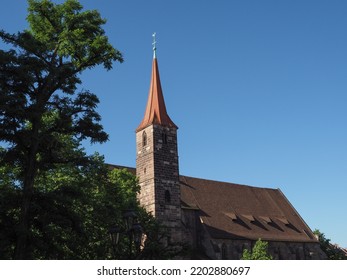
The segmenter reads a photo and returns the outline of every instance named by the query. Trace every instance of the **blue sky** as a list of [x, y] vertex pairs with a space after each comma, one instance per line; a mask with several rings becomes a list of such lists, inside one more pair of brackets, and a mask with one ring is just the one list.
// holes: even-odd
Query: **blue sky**
[[[157, 32], [157, 54], [163, 90], [169, 115], [179, 127], [178, 135], [180, 163], [180, 173], [185, 175], [262, 187], [280, 188], [312, 229], [318, 228], [334, 242], [347, 247], [346, 199], [347, 185], [347, 78], [347, 39], [346, 35], [347, 19], [347, 1], [292, 0], [282, 1], [275, 0], [163, 1], [155, 0], [139, 1], [80, 0], [86, 9], [97, 9], [108, 21], [105, 28], [112, 44], [123, 53], [125, 62], [114, 66], [113, 70], [108, 72], [98, 67], [83, 74], [83, 87], [97, 93], [101, 102], [98, 110], [102, 116], [104, 128], [110, 134], [110, 141], [106, 144], [89, 146], [86, 142], [86, 148], [90, 153], [97, 151], [105, 156], [106, 162], [128, 166], [135, 166], [135, 129], [143, 117], [149, 88], [152, 54], [152, 33]], [[2, 0], [0, 15], [0, 28], [13, 33], [26, 28], [26, 1]]]

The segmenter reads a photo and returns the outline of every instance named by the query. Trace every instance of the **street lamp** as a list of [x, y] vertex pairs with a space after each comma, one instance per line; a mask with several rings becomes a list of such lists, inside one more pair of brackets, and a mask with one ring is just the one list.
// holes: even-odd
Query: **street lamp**
[[123, 219], [125, 227], [123, 228], [116, 225], [112, 226], [109, 230], [109, 233], [113, 249], [114, 257], [116, 257], [116, 247], [118, 246], [120, 239], [120, 235], [122, 234], [128, 237], [129, 242], [128, 247], [129, 245], [129, 256], [131, 259], [133, 244], [137, 253], [140, 249], [141, 243], [143, 230], [141, 224], [137, 222], [137, 216], [134, 210], [130, 209], [123, 212]]
[[135, 223], [134, 225], [133, 223], [133, 238], [135, 246], [136, 251], [138, 252], [140, 249], [142, 238], [142, 236], [143, 232], [142, 227], [139, 223]]
[[114, 257], [116, 256], [116, 246], [117, 246], [119, 242], [119, 236], [120, 238], [121, 229], [117, 226], [115, 225], [109, 228], [109, 234], [112, 246]]
[[134, 223], [137, 219], [137, 215], [134, 210], [130, 209], [123, 211], [123, 219], [125, 223], [125, 227], [127, 231], [131, 230]]

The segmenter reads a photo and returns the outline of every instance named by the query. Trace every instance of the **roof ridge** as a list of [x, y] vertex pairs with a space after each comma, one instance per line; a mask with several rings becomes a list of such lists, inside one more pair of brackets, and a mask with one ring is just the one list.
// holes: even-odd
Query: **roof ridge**
[[279, 190], [279, 188], [261, 187], [253, 186], [244, 184], [236, 183], [225, 181], [210, 179], [195, 177], [184, 175], [180, 175], [180, 179], [182, 177], [193, 179], [196, 179], [206, 181], [215, 182], [225, 184], [231, 184], [240, 187], [245, 187], [257, 189], [277, 190]]

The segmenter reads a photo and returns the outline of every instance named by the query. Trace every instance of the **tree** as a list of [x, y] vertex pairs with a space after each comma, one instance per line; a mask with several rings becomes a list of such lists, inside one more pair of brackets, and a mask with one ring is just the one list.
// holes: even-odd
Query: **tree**
[[[102, 157], [97, 154], [89, 157], [82, 155], [89, 160], [77, 165], [68, 163], [58, 164], [50, 170], [39, 171], [35, 183], [28, 219], [30, 226], [28, 233], [28, 244], [26, 248], [26, 257], [30, 259], [106, 259], [115, 257], [111, 254], [111, 246], [108, 236], [108, 229], [114, 223], [120, 224], [122, 219], [122, 211], [130, 207], [139, 207], [136, 200], [136, 196], [139, 189], [136, 177], [125, 170], [111, 170], [105, 165]], [[0, 170], [0, 204], [2, 210], [0, 214], [0, 257], [6, 259], [13, 258], [16, 239], [15, 227], [19, 217], [21, 191], [16, 187], [17, 175], [12, 169], [3, 166]], [[85, 153], [72, 139], [65, 140], [66, 153], [72, 154]], [[129, 248], [121, 242], [120, 247]]]
[[[26, 258], [31, 259], [111, 259], [115, 257], [119, 259], [131, 255], [128, 251], [127, 240], [121, 240], [117, 257], [110, 253], [111, 244], [108, 238], [108, 229], [113, 223], [122, 224], [122, 211], [133, 206], [138, 213], [139, 207], [136, 201], [136, 195], [139, 189], [136, 177], [124, 170], [111, 170], [105, 165], [101, 156], [94, 155], [89, 158], [87, 163], [78, 165], [72, 164], [58, 164], [52, 169], [38, 172], [28, 217], [30, 228], [28, 232], [28, 245], [26, 249]], [[4, 165], [0, 170], [0, 203], [1, 207], [0, 218], [0, 258], [5, 259], [13, 258], [16, 239], [15, 227], [18, 221], [20, 210], [20, 199], [21, 193], [16, 187], [16, 172]], [[67, 149], [73, 149], [68, 153], [83, 153], [83, 149], [79, 149], [72, 143], [66, 143]]]
[[[104, 162], [102, 157], [97, 154], [89, 157], [89, 161], [82, 165], [68, 164], [57, 164], [52, 169], [38, 172], [29, 214], [29, 221], [30, 227], [28, 234], [27, 259], [126, 259], [132, 256], [138, 259], [169, 259], [180, 253], [175, 246], [165, 246], [163, 241], [167, 236], [165, 229], [158, 221], [141, 207], [136, 199], [139, 188], [137, 178], [126, 170], [110, 169]], [[0, 170], [0, 204], [1, 208], [0, 217], [0, 259], [12, 259], [16, 240], [14, 228], [18, 220], [20, 209], [19, 199], [21, 192], [16, 189], [16, 172], [4, 166]], [[129, 240], [123, 235], [114, 254], [108, 234], [109, 228], [115, 224], [121, 227], [123, 210], [133, 208], [137, 214], [145, 236], [144, 247], [140, 252], [136, 252], [134, 247], [128, 247]], [[66, 140], [66, 149], [70, 149], [69, 153], [84, 153], [83, 149], [79, 149], [74, 143]]]
[[246, 249], [243, 251], [242, 260], [271, 260], [273, 259], [271, 255], [268, 254], [268, 242], [263, 241], [260, 239], [258, 239], [253, 248], [252, 251], [250, 251]]
[[319, 241], [321, 249], [326, 255], [328, 259], [333, 260], [346, 260], [347, 258], [347, 257], [346, 253], [341, 250], [342, 249], [337, 246], [332, 244], [330, 239], [326, 238], [325, 234], [320, 232], [318, 229], [315, 229], [314, 233], [317, 237]]
[[105, 142], [108, 138], [100, 123], [101, 117], [95, 110], [99, 101], [96, 95], [88, 91], [83, 90], [76, 94], [77, 85], [82, 84], [79, 76], [82, 72], [101, 64], [108, 70], [112, 68], [112, 62], [117, 61], [122, 62], [121, 53], [112, 47], [109, 43], [102, 26], [106, 22], [97, 11], [82, 11], [83, 7], [77, 0], [68, 0], [61, 4], [54, 4], [48, 0], [29, 0], [28, 17], [29, 29], [15, 34], [9, 34], [1, 29], [0, 38], [10, 46], [9, 50], [0, 50], [0, 140], [4, 145], [1, 150], [0, 157], [0, 166], [16, 170], [15, 191], [17, 198], [21, 200], [20, 207], [15, 214], [18, 219], [18, 223], [15, 227], [15, 259], [25, 259], [29, 257], [27, 253], [28, 241], [31, 225], [29, 221], [29, 213], [35, 205], [33, 198], [37, 190], [36, 184], [40, 172], [53, 170], [56, 164], [80, 164], [88, 159], [81, 153], [66, 153], [64, 142], [65, 135], [72, 138], [79, 145], [81, 140], [88, 139], [92, 142]]

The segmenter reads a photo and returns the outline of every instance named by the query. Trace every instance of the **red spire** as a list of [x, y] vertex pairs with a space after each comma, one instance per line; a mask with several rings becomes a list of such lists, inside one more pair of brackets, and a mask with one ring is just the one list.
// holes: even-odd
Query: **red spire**
[[154, 56], [152, 66], [152, 74], [150, 87], [148, 99], [145, 113], [142, 121], [136, 130], [137, 132], [148, 126], [152, 124], [159, 124], [163, 126], [178, 128], [173, 122], [170, 118], [167, 113], [163, 95], [161, 86], [159, 73], [157, 60]]

